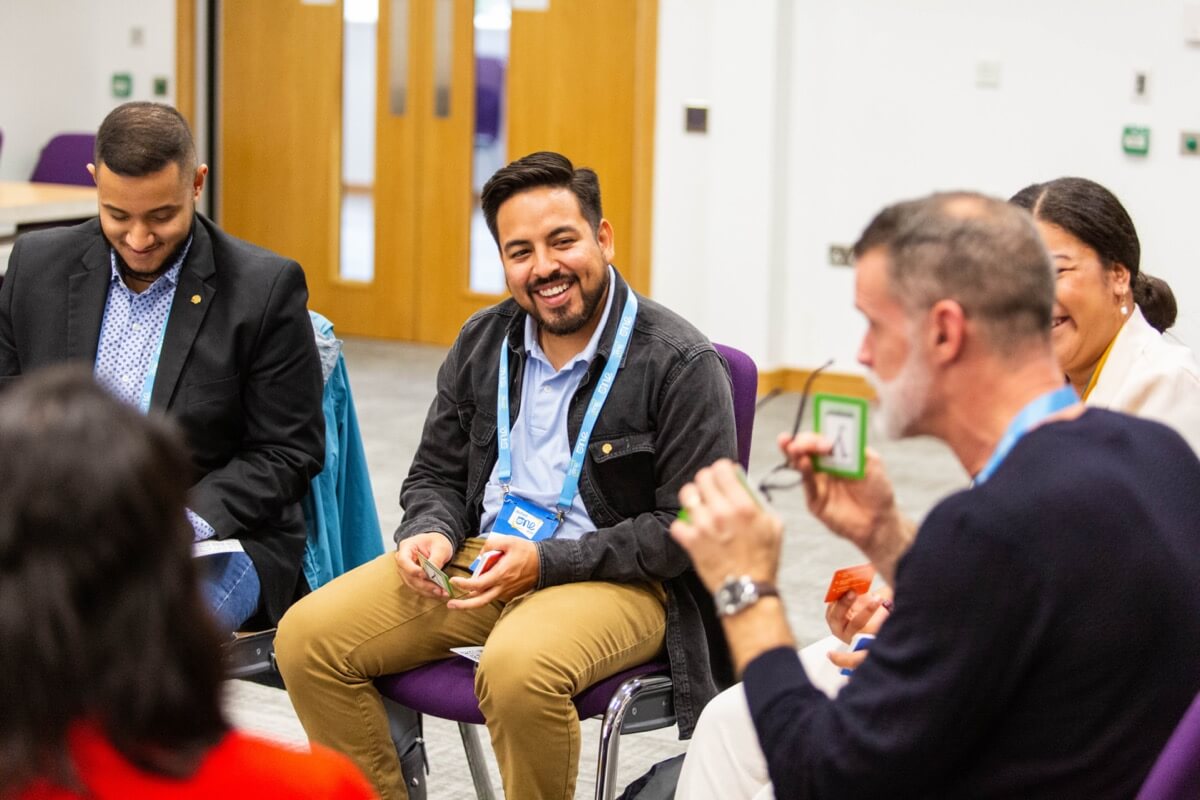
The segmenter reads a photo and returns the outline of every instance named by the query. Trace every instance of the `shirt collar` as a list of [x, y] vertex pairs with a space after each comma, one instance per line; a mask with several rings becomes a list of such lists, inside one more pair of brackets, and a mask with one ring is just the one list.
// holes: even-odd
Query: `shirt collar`
[[[172, 267], [145, 290], [150, 291], [161, 284], [168, 285], [173, 288], [177, 286], [179, 276], [194, 237], [190, 234]], [[116, 262], [117, 256], [115, 250], [110, 245], [110, 283], [114, 281], [121, 281], [120, 272]]]
[[[602, 315], [586, 347], [572, 359], [564, 365], [563, 369], [569, 369], [580, 363], [590, 363], [596, 354], [610, 315], [617, 287], [614, 268], [608, 264], [608, 277], [609, 281], [606, 300]], [[524, 339], [525, 348], [530, 357], [535, 358], [547, 364], [550, 363], [538, 343], [537, 331], [538, 327], [532, 315], [525, 314]]]

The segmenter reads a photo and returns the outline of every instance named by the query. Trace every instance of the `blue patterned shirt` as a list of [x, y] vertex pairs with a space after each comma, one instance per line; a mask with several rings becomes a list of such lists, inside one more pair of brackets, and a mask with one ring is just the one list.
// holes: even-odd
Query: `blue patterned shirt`
[[[118, 399], [141, 410], [143, 390], [148, 372], [156, 366], [153, 361], [166, 326], [182, 266], [191, 244], [189, 239], [178, 259], [170, 269], [142, 293], [134, 293], [122, 280], [115, 253], [110, 249], [111, 276], [94, 369], [95, 380]], [[214, 537], [215, 529], [188, 508], [187, 513], [197, 541]]]

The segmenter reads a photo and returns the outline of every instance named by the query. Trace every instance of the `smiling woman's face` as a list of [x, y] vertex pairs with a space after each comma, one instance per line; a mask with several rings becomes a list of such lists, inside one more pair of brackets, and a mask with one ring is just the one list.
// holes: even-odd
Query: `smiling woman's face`
[[1128, 309], [1131, 302], [1129, 295], [1129, 271], [1122, 265], [1116, 265], [1111, 269], [1105, 269], [1096, 251], [1058, 225], [1038, 220], [1036, 225], [1051, 255], [1056, 272], [1056, 299], [1052, 320], [1052, 341], [1060, 366], [1074, 384], [1086, 383], [1102, 354], [1119, 331], [1125, 317], [1120, 312], [1123, 302]]

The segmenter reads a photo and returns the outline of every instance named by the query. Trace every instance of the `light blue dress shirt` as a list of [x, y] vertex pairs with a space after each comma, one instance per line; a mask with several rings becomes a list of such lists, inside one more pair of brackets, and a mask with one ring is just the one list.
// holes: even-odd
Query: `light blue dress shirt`
[[[521, 407], [511, 430], [512, 472], [510, 491], [551, 511], [555, 509], [562, 489], [574, 443], [568, 439], [567, 420], [570, 402], [581, 383], [596, 352], [613, 306], [614, 271], [609, 266], [609, 293], [601, 318], [586, 347], [559, 370], [554, 369], [538, 343], [536, 322], [528, 315], [525, 321], [524, 341], [527, 355], [522, 384]], [[554, 534], [554, 538], [577, 539], [596, 529], [577, 491], [570, 509]], [[484, 492], [480, 534], [490, 532], [498, 516], [504, 496], [498, 480], [498, 462], [493, 468]]]

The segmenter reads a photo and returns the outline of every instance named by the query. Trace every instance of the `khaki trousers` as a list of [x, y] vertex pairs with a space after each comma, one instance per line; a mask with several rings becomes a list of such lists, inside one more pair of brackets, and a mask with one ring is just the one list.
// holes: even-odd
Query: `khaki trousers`
[[[280, 623], [275, 643], [278, 663], [296, 712], [310, 739], [346, 753], [364, 771], [384, 798], [407, 798], [398, 757], [391, 742], [385, 708], [371, 680], [447, 657], [449, 647], [486, 644], [476, 675], [475, 688], [498, 761], [506, 796], [512, 800], [573, 798], [580, 750], [579, 720], [571, 698], [592, 683], [660, 655], [664, 645], [665, 593], [661, 584], [577, 583], [548, 587], [512, 601], [472, 610], [448, 610], [444, 602], [421, 597], [406, 588], [390, 552], [340, 577], [295, 604]], [[473, 537], [454, 557], [445, 572], [465, 576], [483, 541]]]

